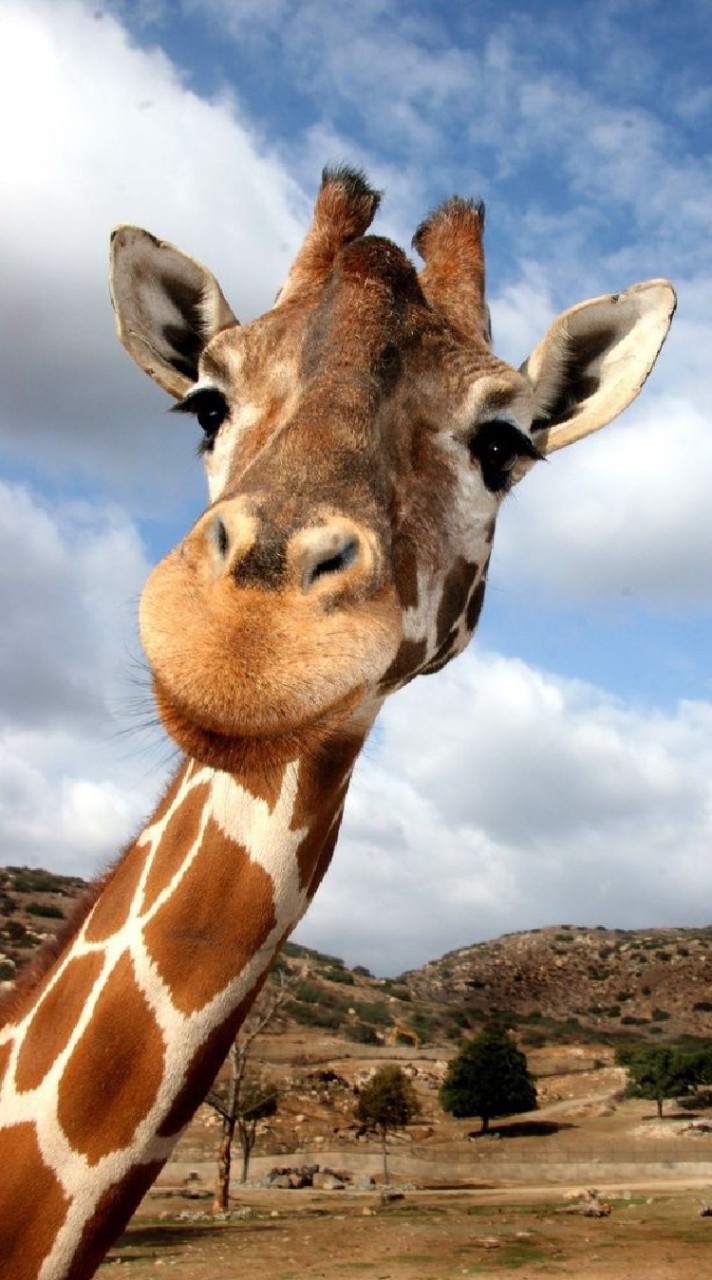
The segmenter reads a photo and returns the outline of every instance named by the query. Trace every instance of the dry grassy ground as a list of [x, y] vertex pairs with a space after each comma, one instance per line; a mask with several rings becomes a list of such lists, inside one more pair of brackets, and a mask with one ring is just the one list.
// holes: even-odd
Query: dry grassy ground
[[563, 1213], [561, 1194], [523, 1189], [516, 1191], [424, 1192], [407, 1194], [404, 1200], [383, 1208], [374, 1195], [323, 1196], [318, 1193], [250, 1192], [240, 1197], [244, 1218], [225, 1223], [189, 1222], [155, 1216], [165, 1211], [157, 1199], [147, 1204], [101, 1270], [121, 1262], [121, 1273], [137, 1280], [170, 1273], [174, 1280], [223, 1280], [247, 1274], [254, 1280], [352, 1280], [366, 1276], [379, 1280], [449, 1280], [456, 1277], [513, 1273], [521, 1280], [544, 1276], [574, 1277], [578, 1280], [697, 1280], [709, 1273], [712, 1244], [712, 1218], [699, 1218], [699, 1195], [693, 1191], [658, 1190], [632, 1194], [628, 1199], [611, 1197], [611, 1216], [596, 1221]]
[[[620, 1099], [620, 1071], [602, 1062], [590, 1071], [583, 1051], [569, 1046], [537, 1055], [545, 1106], [541, 1112], [502, 1123], [500, 1140], [467, 1139], [475, 1123], [440, 1119], [431, 1137], [392, 1145], [394, 1177], [406, 1186], [404, 1198], [384, 1206], [377, 1191], [277, 1191], [258, 1184], [269, 1163], [298, 1165], [315, 1159], [355, 1170], [368, 1155], [362, 1143], [335, 1139], [328, 1105], [320, 1111], [321, 1133], [331, 1133], [331, 1151], [304, 1143], [291, 1155], [264, 1155], [253, 1162], [254, 1185], [233, 1184], [233, 1211], [228, 1221], [213, 1221], [209, 1215], [216, 1131], [203, 1110], [187, 1131], [164, 1178], [147, 1197], [127, 1233], [105, 1263], [138, 1280], [169, 1273], [177, 1280], [226, 1280], [245, 1275], [252, 1280], [438, 1280], [511, 1273], [519, 1280], [556, 1276], [588, 1280], [699, 1280], [709, 1273], [712, 1256], [712, 1218], [700, 1218], [700, 1205], [712, 1198], [709, 1175], [712, 1133], [685, 1138], [680, 1132], [692, 1118], [681, 1112], [658, 1124], [650, 1103]], [[600, 1220], [566, 1213], [565, 1191], [595, 1183], [612, 1210]], [[515, 1166], [529, 1168], [538, 1185], [514, 1186]], [[365, 1059], [335, 1062], [346, 1075], [364, 1068]], [[196, 1186], [205, 1199], [185, 1198]], [[609, 1175], [622, 1160], [620, 1179]], [[431, 1172], [423, 1185], [423, 1162]], [[456, 1189], [441, 1189], [445, 1177]], [[293, 1139], [302, 1132], [290, 1122]]]
[[[710, 1273], [712, 1218], [699, 1218], [700, 1203], [712, 1199], [712, 1111], [700, 1115], [697, 1130], [685, 1112], [657, 1123], [652, 1104], [623, 1100], [625, 1079], [609, 1044], [593, 1044], [591, 1034], [636, 1026], [652, 1044], [655, 1033], [710, 1035], [712, 1011], [700, 998], [712, 976], [712, 930], [627, 933], [560, 927], [467, 948], [390, 982], [346, 971], [340, 961], [293, 947], [285, 949], [285, 962], [299, 982], [293, 991], [298, 1009], [278, 1018], [260, 1042], [255, 1061], [280, 1093], [278, 1114], [261, 1125], [251, 1188], [234, 1187], [234, 1210], [227, 1222], [208, 1217], [218, 1135], [215, 1115], [202, 1107], [181, 1141], [161, 1183], [145, 1200], [127, 1233], [105, 1263], [139, 1280], [171, 1271], [176, 1280], [223, 1280], [244, 1274], [252, 1280], [355, 1280], [425, 1280], [512, 1271], [520, 1280], [556, 1275], [584, 1280], [698, 1280]], [[520, 1033], [538, 1084], [540, 1111], [499, 1125], [499, 1138], [472, 1138], [478, 1121], [453, 1121], [438, 1106], [438, 1088], [455, 1047], [450, 1035], [458, 990], [466, 1007], [511, 1009], [523, 1015]], [[321, 1164], [351, 1171], [357, 1184], [381, 1169], [377, 1146], [359, 1133], [353, 1114], [356, 1090], [375, 1067], [396, 1061], [409, 1073], [421, 1103], [420, 1121], [392, 1144], [391, 1169], [406, 1188], [405, 1199], [384, 1207], [375, 1191], [267, 1191], [260, 1181], [272, 1165]], [[28, 869], [0, 869], [0, 985], [6, 985], [39, 938], [56, 927], [82, 884]], [[598, 1220], [565, 1214], [564, 1191], [595, 1183], [613, 1208], [610, 1216]], [[392, 1032], [399, 1026], [419, 1029], [414, 1043], [397, 1047]], [[369, 1045], [351, 1033], [377, 1028], [381, 1043]], [[584, 1034], [580, 1044], [566, 1043], [578, 1025]], [[575, 1013], [578, 1023], [558, 1025]]]

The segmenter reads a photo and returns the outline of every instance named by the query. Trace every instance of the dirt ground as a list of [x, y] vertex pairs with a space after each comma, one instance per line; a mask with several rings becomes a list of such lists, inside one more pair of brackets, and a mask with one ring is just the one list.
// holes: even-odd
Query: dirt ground
[[99, 1272], [116, 1265], [136, 1280], [169, 1272], [174, 1280], [227, 1280], [245, 1274], [256, 1280], [354, 1280], [365, 1275], [376, 1280], [442, 1280], [511, 1272], [520, 1280], [544, 1276], [574, 1277], [578, 1280], [696, 1280], [709, 1273], [712, 1250], [712, 1218], [699, 1217], [702, 1191], [659, 1187], [604, 1197], [611, 1206], [610, 1216], [596, 1220], [567, 1214], [560, 1191], [531, 1189], [407, 1192], [403, 1199], [384, 1207], [376, 1194], [341, 1193], [334, 1205], [334, 1194], [245, 1190], [228, 1222], [179, 1218], [175, 1202], [148, 1201]]
[[[118, 1264], [134, 1280], [171, 1274], [172, 1280], [350, 1280], [440, 1280], [511, 1273], [519, 1280], [556, 1276], [580, 1280], [700, 1280], [712, 1270], [712, 1217], [699, 1217], [702, 1204], [712, 1199], [712, 1187], [689, 1163], [692, 1153], [712, 1160], [712, 1131], [685, 1137], [682, 1132], [694, 1117], [668, 1107], [661, 1126], [650, 1103], [621, 1099], [623, 1076], [604, 1050], [570, 1046], [534, 1053], [541, 1110], [499, 1124], [498, 1142], [471, 1137], [477, 1122], [445, 1118], [436, 1106], [435, 1053], [408, 1056], [424, 1111], [420, 1127], [430, 1135], [406, 1136], [390, 1145], [393, 1177], [404, 1177], [403, 1198], [384, 1206], [377, 1190], [268, 1190], [261, 1181], [270, 1165], [311, 1163], [356, 1169], [373, 1148], [359, 1140], [322, 1086], [303, 1083], [280, 1103], [280, 1127], [265, 1131], [261, 1157], [254, 1157], [250, 1186], [233, 1182], [232, 1212], [225, 1222], [209, 1215], [217, 1133], [214, 1120], [203, 1107], [182, 1138], [168, 1176], [149, 1193], [119, 1244], [111, 1251], [99, 1274]], [[611, 1215], [597, 1219], [567, 1213], [566, 1193], [581, 1183], [552, 1184], [552, 1162], [566, 1168], [589, 1168]], [[367, 1058], [344, 1059], [326, 1044], [323, 1060], [349, 1083], [373, 1063]], [[595, 1165], [620, 1161], [640, 1166], [640, 1174], [623, 1184], [595, 1179]], [[514, 1186], [508, 1160], [492, 1159], [497, 1155], [541, 1167], [541, 1186]], [[426, 1182], [414, 1172], [424, 1156], [431, 1172]], [[688, 1172], [674, 1179], [672, 1161], [682, 1161]], [[642, 1167], [657, 1161], [657, 1175], [648, 1179]], [[187, 1198], [191, 1181], [200, 1198]], [[470, 1171], [462, 1182], [463, 1160]], [[375, 1145], [376, 1171], [381, 1162]]]

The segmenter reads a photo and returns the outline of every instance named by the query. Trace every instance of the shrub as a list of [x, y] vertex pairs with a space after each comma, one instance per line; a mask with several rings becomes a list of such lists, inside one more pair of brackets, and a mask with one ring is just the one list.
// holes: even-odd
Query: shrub
[[385, 1003], [381, 1002], [359, 1002], [354, 1005], [357, 1014], [362, 1021], [368, 1023], [385, 1026], [391, 1024], [391, 1015], [389, 1010]]
[[73, 877], [59, 877], [42, 869], [20, 868], [11, 867], [7, 870], [12, 873], [10, 882], [15, 890], [22, 893], [53, 892], [63, 894], [67, 893], [66, 885], [79, 886], [82, 882]]
[[547, 1042], [547, 1038], [544, 1032], [534, 1028], [527, 1028], [522, 1034], [521, 1039], [522, 1043], [528, 1047], [535, 1048], [544, 1047]]
[[355, 1043], [372, 1045], [381, 1043], [373, 1027], [364, 1024], [360, 1022], [356, 1022], [347, 1026], [345, 1034], [348, 1040]]
[[333, 1008], [345, 1009], [344, 1000], [332, 992], [323, 988], [317, 984], [308, 980], [303, 980], [297, 984], [294, 994], [297, 1001], [308, 1004], [315, 1004]]
[[285, 1012], [302, 1025], [315, 1026], [333, 1029], [339, 1028], [344, 1018], [340, 1011], [321, 1007], [314, 1004], [302, 1004], [297, 1001], [293, 1001], [285, 1005]]
[[404, 1002], [411, 1002], [412, 996], [409, 988], [401, 983], [387, 980], [382, 983], [382, 988], [385, 993], [393, 996], [397, 999]]
[[47, 904], [36, 902], [30, 902], [26, 908], [28, 914], [38, 917], [56, 919], [64, 919], [64, 913], [55, 904]]
[[324, 971], [322, 975], [324, 979], [334, 983], [351, 986], [354, 986], [354, 979], [351, 973], [347, 969], [332, 968]]

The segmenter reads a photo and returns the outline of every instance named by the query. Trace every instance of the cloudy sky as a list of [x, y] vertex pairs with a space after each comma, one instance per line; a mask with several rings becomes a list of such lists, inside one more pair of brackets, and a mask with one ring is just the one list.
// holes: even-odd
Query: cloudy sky
[[519, 364], [559, 309], [650, 276], [672, 277], [680, 298], [674, 330], [642, 398], [617, 425], [536, 469], [502, 511], [484, 620], [471, 650], [439, 676], [422, 679], [390, 702], [359, 767], [337, 856], [298, 939], [390, 974], [476, 940], [549, 922], [628, 926], [708, 923], [712, 917], [712, 289], [711, 36], [708, 0], [579, 0], [574, 20], [568, 0], [362, 0], [355, 6], [308, 0], [4, 0], [0, 4], [0, 116], [3, 122], [3, 196], [0, 205], [0, 610], [0, 861], [89, 875], [103, 866], [146, 816], [170, 766], [171, 748], [155, 726], [135, 631], [136, 601], [148, 569], [187, 528], [206, 501], [191, 422], [166, 417], [167, 400], [131, 364], [115, 339], [106, 283], [106, 237], [115, 222], [137, 222], [208, 262], [243, 320], [268, 306], [305, 228], [324, 162], [361, 164], [386, 195], [377, 228], [405, 245], [427, 210], [452, 192], [485, 197], [490, 294], [497, 352]]

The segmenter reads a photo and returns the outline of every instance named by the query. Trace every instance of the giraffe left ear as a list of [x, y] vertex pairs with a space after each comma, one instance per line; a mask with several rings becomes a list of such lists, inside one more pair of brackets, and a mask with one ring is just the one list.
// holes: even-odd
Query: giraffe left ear
[[195, 259], [138, 227], [124, 225], [116, 228], [111, 237], [110, 288], [119, 339], [139, 366], [165, 390], [176, 398], [182, 398], [197, 379], [199, 357], [214, 333], [238, 323], [214, 276]]
[[621, 294], [603, 296], [579, 304], [560, 315], [520, 370], [532, 385], [535, 397], [534, 430], [537, 445], [545, 455], [576, 441], [608, 424], [636, 398], [649, 374], [666, 337], [676, 306], [676, 295], [669, 281], [654, 280], [634, 285]]

